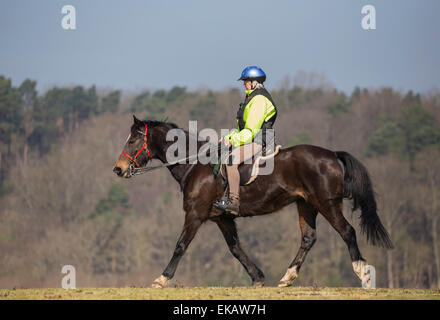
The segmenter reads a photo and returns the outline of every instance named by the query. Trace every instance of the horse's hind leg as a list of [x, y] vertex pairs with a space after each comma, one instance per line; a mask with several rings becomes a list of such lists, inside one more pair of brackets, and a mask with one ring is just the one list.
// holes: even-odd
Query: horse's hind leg
[[286, 287], [291, 285], [298, 275], [299, 270], [306, 257], [307, 254], [312, 247], [316, 240], [316, 222], [317, 210], [311, 205], [307, 203], [303, 200], [299, 200], [297, 203], [299, 218], [299, 223], [301, 231], [302, 237], [301, 241], [301, 245], [298, 252], [296, 256], [290, 265], [286, 273], [279, 283], [278, 287]]
[[362, 268], [367, 265], [366, 261], [362, 257], [357, 244], [356, 235], [355, 229], [348, 222], [343, 215], [342, 208], [342, 199], [331, 199], [323, 204], [321, 203], [319, 207], [319, 211], [329, 222], [333, 227], [340, 235], [346, 244], [347, 245], [352, 262], [353, 269], [356, 275], [362, 280]]
[[222, 233], [233, 256], [238, 259], [245, 269], [251, 278], [254, 286], [263, 286], [265, 277], [262, 271], [250, 260], [241, 247], [239, 239], [235, 222], [232, 218], [225, 217], [221, 216], [215, 220]]

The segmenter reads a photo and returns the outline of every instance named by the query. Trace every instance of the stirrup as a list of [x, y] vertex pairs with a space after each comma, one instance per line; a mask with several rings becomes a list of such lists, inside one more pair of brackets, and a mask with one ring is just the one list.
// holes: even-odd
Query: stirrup
[[239, 199], [237, 199], [238, 205], [234, 204], [234, 199], [227, 197], [222, 197], [221, 199], [215, 202], [214, 203], [213, 205], [217, 208], [221, 210], [237, 216], [239, 215]]

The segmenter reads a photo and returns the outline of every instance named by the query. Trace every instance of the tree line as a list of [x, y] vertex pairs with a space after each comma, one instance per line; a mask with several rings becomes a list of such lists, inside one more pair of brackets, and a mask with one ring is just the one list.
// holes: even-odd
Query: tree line
[[[198, 120], [198, 128], [234, 128], [237, 106], [243, 99], [243, 92], [237, 89], [187, 91], [185, 87], [176, 86], [168, 90], [149, 90], [133, 93], [116, 90], [99, 90], [94, 86], [54, 87], [41, 94], [36, 91], [37, 82], [28, 79], [15, 88], [10, 79], [0, 76], [0, 152], [1, 156], [0, 239], [0, 286], [56, 286], [61, 263], [77, 265], [84, 285], [145, 285], [159, 274], [168, 261], [183, 222], [180, 191], [168, 173], [163, 171], [125, 181], [114, 176], [110, 169], [121, 150], [131, 123], [131, 112], [144, 119], [167, 119], [185, 128], [189, 120]], [[351, 215], [348, 200], [344, 204], [346, 217], [357, 230], [362, 254], [376, 267], [379, 286], [396, 287], [440, 287], [440, 265], [438, 232], [440, 189], [440, 94], [436, 92], [424, 93], [400, 92], [390, 88], [356, 88], [349, 95], [326, 85], [306, 85], [294, 80], [294, 85], [270, 89], [279, 111], [275, 129], [278, 142], [285, 147], [305, 143], [350, 152], [364, 163], [371, 175], [377, 196], [379, 214], [396, 247], [392, 252], [367, 246], [358, 228], [358, 213]], [[275, 215], [238, 221], [244, 248], [266, 274], [269, 283], [275, 284], [284, 273], [300, 242], [294, 204]], [[176, 280], [189, 285], [246, 285], [249, 281], [240, 264], [232, 259], [215, 225], [206, 225], [191, 245], [176, 274]], [[353, 273], [345, 244], [324, 219], [318, 218], [318, 240], [307, 259], [296, 282], [300, 285], [359, 285]], [[32, 273], [27, 267], [32, 264]]]

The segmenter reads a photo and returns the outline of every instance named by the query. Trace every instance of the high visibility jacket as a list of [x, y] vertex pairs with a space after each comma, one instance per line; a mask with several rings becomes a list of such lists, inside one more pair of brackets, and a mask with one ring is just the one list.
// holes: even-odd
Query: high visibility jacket
[[[249, 90], [246, 91], [246, 97], [244, 103], [241, 104], [237, 114], [237, 129], [236, 129], [224, 138], [229, 140], [234, 147], [250, 143], [254, 140], [255, 136], [261, 131], [272, 127], [276, 118], [277, 112], [275, 104], [272, 98], [267, 90], [263, 88], [259, 89]], [[264, 142], [264, 136], [263, 138], [263, 144]]]

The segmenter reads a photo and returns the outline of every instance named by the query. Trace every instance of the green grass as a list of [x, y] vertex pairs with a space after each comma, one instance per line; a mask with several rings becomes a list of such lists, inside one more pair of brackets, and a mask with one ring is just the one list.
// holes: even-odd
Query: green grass
[[287, 288], [267, 287], [260, 288], [246, 287], [194, 287], [188, 288], [168, 288], [164, 289], [142, 288], [80, 288], [73, 290], [66, 290], [59, 288], [35, 289], [0, 289], [0, 299], [54, 299], [59, 300], [64, 299], [68, 300], [73, 299], [148, 299], [160, 300], [169, 299], [175, 300], [196, 299], [209, 300], [213, 299], [222, 300], [234, 299], [241, 300], [251, 299], [260, 300], [269, 300], [273, 299], [280, 300], [305, 299], [329, 299], [333, 300], [346, 299], [356, 300], [375, 299], [433, 299], [440, 300], [440, 290], [406, 289], [373, 289], [367, 290], [360, 288], [352, 288], [324, 287], [320, 288], [308, 287], [291, 287]]

